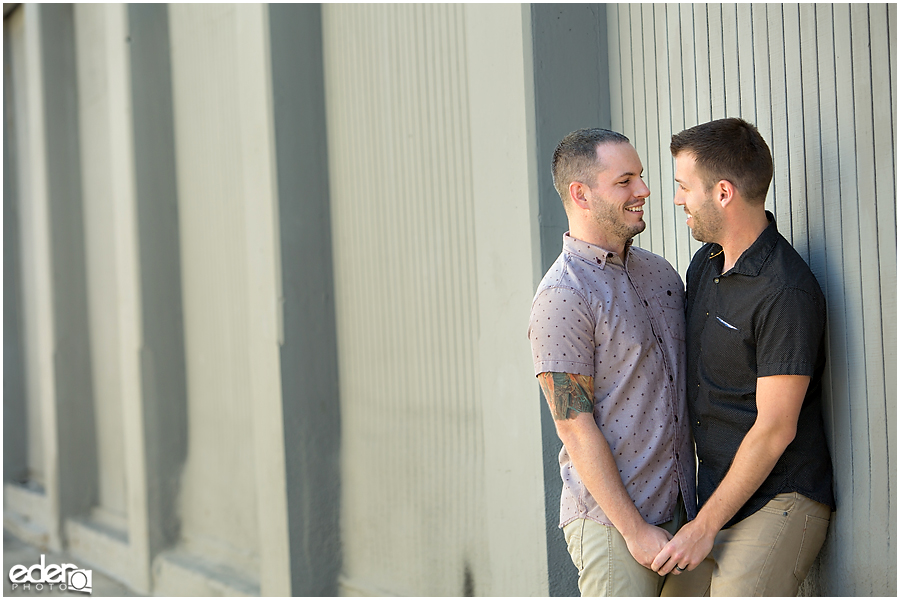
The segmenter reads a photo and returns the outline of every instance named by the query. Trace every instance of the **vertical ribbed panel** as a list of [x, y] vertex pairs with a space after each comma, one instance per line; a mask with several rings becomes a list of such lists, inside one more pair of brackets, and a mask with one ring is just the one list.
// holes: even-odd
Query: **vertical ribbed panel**
[[257, 573], [258, 544], [255, 465], [249, 373], [248, 338], [248, 306], [242, 170], [235, 10], [234, 6], [172, 4], [169, 8], [175, 139], [182, 266], [183, 307], [188, 399], [188, 456], [181, 480], [182, 533], [189, 548], [209, 559], [227, 562], [250, 574]]
[[610, 6], [608, 19], [613, 127], [631, 137], [648, 171], [646, 178], [653, 193], [647, 228], [637, 243], [668, 258], [683, 275], [698, 243], [690, 238], [681, 208], [673, 206], [674, 185], [668, 144], [672, 133], [711, 119], [737, 115], [755, 123], [773, 151], [775, 172], [767, 207], [775, 213], [780, 230], [810, 265], [828, 298], [829, 352], [826, 380], [827, 426], [832, 447], [838, 508], [819, 567], [808, 579], [805, 591], [839, 595], [896, 595], [896, 244], [896, 4], [816, 5], [734, 5], [696, 5]]
[[473, 211], [469, 148], [463, 7], [440, 5], [324, 5], [323, 27], [342, 421], [342, 529], [345, 591], [410, 595], [461, 595], [477, 591], [477, 577], [484, 554], [482, 534], [482, 435], [475, 355], [478, 332]]
[[78, 79], [82, 180], [90, 337], [97, 441], [97, 456], [99, 476], [98, 505], [121, 519], [126, 510], [125, 489], [124, 444], [122, 433], [122, 412], [119, 375], [118, 308], [113, 198], [111, 183], [109, 96], [105, 34], [105, 10], [103, 6], [85, 4], [74, 7]]

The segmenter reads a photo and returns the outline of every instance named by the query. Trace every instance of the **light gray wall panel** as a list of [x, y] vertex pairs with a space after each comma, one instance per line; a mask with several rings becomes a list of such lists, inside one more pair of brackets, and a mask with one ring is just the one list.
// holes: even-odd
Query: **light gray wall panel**
[[463, 6], [327, 5], [322, 8], [337, 323], [341, 398], [341, 528], [344, 552], [342, 584], [345, 592], [445, 595], [477, 594], [484, 580], [484, 562], [481, 415], [475, 355], [478, 331], [473, 203], [470, 171]]
[[116, 260], [113, 218], [114, 199], [111, 184], [109, 101], [106, 58], [104, 6], [85, 4], [74, 6], [74, 15], [79, 102], [82, 191], [83, 196], [89, 320], [97, 442], [98, 480], [98, 507], [124, 530], [124, 516], [126, 511], [124, 453], [119, 368], [118, 296], [116, 290]]
[[[688, 4], [682, 4], [677, 7], [667, 6], [667, 28], [669, 63], [669, 85], [666, 101], [670, 105], [671, 131], [682, 131], [688, 122], [695, 122], [698, 112], [698, 103], [702, 93], [697, 85], [703, 80], [698, 75], [704, 68], [703, 64], [698, 64], [693, 49], [695, 44], [694, 25], [694, 8]], [[684, 226], [684, 213], [676, 209], [674, 213], [673, 232], [675, 255], [673, 265], [679, 273], [685, 273], [694, 250], [700, 244], [693, 239], [688, 228]], [[666, 206], [672, 199], [667, 193], [666, 182], [674, 180], [674, 163], [663, 158], [661, 162], [671, 170], [671, 177], [662, 176], [661, 186], [656, 192], [659, 200]], [[665, 155], [667, 140], [663, 137], [660, 142], [662, 151]], [[680, 95], [684, 98], [680, 103], [670, 101]]]
[[[709, 5], [701, 4], [692, 4], [692, 30], [694, 46], [683, 46], [689, 53], [696, 66], [696, 95], [697, 99], [696, 110], [697, 123], [710, 120], [712, 111], [712, 88], [711, 65], [712, 46], [710, 40], [710, 24], [707, 12]], [[673, 104], [678, 104], [674, 100], [678, 97], [673, 95]], [[686, 82], [689, 87], [691, 82]], [[689, 123], [691, 119], [686, 119]]]
[[180, 506], [182, 539], [188, 551], [231, 566], [251, 583], [258, 575], [257, 486], [241, 482], [253, 482], [256, 462], [253, 442], [248, 345], [248, 307], [242, 170], [235, 6], [211, 5], [170, 5], [169, 24], [179, 216], [187, 388], [188, 453], [182, 476]]
[[[657, 84], [654, 95], [656, 109], [653, 113], [658, 114], [660, 122], [672, 122], [672, 108], [670, 101], [670, 73], [669, 44], [667, 38], [669, 6], [661, 5], [654, 15], [654, 42]], [[667, 203], [665, 198], [658, 193], [663, 188], [656, 182], [656, 195], [651, 189], [650, 206], [659, 225], [663, 247], [668, 249], [669, 255], [677, 252], [676, 220], [675, 213]], [[647, 171], [657, 173], [658, 182], [672, 180], [674, 176], [673, 164], [660, 155], [653, 153], [654, 163], [644, 165]], [[660, 138], [659, 127], [649, 128], [649, 137], [654, 145], [661, 146], [666, 140]], [[671, 12], [677, 12], [677, 7], [671, 7]]]
[[[774, 152], [775, 175], [766, 206], [775, 213], [780, 229], [810, 265], [827, 296], [829, 325], [826, 388], [826, 425], [833, 456], [838, 507], [820, 561], [804, 585], [803, 593], [895, 595], [896, 465], [896, 13], [895, 5], [796, 5], [736, 5], [652, 6], [652, 11], [634, 6], [609, 7], [610, 49], [613, 98], [636, 98], [635, 102], [613, 101], [612, 121], [625, 129], [634, 122], [636, 146], [646, 165], [659, 164], [663, 181], [650, 189], [669, 206], [675, 191], [669, 175], [668, 139], [682, 129], [715, 118], [738, 115], [756, 124]], [[666, 256], [683, 273], [697, 242], [681, 243], [687, 230], [679, 209], [672, 232], [665, 219], [651, 219], [637, 243]], [[657, 110], [643, 99], [656, 87], [668, 90], [671, 111]], [[648, 37], [656, 37], [656, 47], [668, 47], [668, 64], [654, 70]], [[642, 112], [649, 114], [647, 127], [659, 130], [659, 141], [641, 129]], [[665, 31], [655, 24], [665, 17]]]
[[[665, 84], [659, 80], [659, 67], [665, 64], [666, 60], [664, 38], [661, 48], [657, 48], [657, 37], [651, 33], [656, 31], [657, 10], [655, 5], [641, 4], [641, 27], [652, 34], [643, 36], [644, 56], [644, 67], [647, 73], [655, 73], [654, 84], [645, 86], [643, 112], [645, 116], [643, 130], [645, 147], [660, 147], [659, 128], [654, 125], [655, 120], [662, 118], [658, 89]], [[654, 199], [652, 195], [647, 205], [648, 220], [657, 223], [657, 227], [647, 230], [652, 245], [660, 253], [664, 252], [665, 239], [664, 234], [665, 229], [664, 210], [672, 207], [664, 207], [659, 196]], [[643, 178], [651, 189], [660, 189], [661, 166], [659, 153], [651, 153], [641, 159], [645, 169]], [[665, 19], [661, 10], [660, 18]], [[639, 125], [638, 130], [642, 129]]]
[[[521, 339], [522, 323], [527, 323], [531, 296], [541, 277], [538, 214], [539, 206], [533, 77], [536, 57], [533, 53], [531, 15], [528, 5], [466, 5], [465, 12], [470, 121], [472, 181], [476, 210], [479, 330], [478, 357], [482, 417], [486, 426], [484, 438], [485, 471], [485, 523], [491, 579], [484, 595], [544, 595], [548, 592], [547, 578], [548, 558], [542, 547], [545, 535], [542, 471], [535, 468], [541, 461], [541, 409], [530, 402], [536, 388], [528, 344]], [[520, 97], [497, 94], [497, 89], [524, 90]]]

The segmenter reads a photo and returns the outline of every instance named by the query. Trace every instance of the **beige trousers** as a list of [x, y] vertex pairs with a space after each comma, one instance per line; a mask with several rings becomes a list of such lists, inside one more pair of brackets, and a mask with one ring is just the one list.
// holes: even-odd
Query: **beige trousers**
[[[666, 578], [639, 564], [632, 556], [623, 537], [615, 528], [586, 519], [577, 519], [567, 524], [563, 529], [570, 554], [579, 574], [578, 583], [582, 596], [649, 597], [659, 596]], [[659, 526], [673, 534], [688, 520], [683, 503], [679, 497], [675, 518]]]
[[781, 596], [794, 597], [824, 542], [831, 515], [830, 508], [795, 492], [778, 495], [757, 512], [733, 526], [718, 533], [709, 556], [692, 571], [667, 577], [661, 596]]

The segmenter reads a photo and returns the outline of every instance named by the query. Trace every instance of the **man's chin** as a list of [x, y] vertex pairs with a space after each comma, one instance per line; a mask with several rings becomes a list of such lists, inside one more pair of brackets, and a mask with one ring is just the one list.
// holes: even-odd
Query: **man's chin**
[[704, 243], [708, 243], [713, 241], [705, 238], [707, 238], [702, 231], [698, 233], [698, 231], [694, 229], [691, 229], [691, 233], [693, 238], [699, 242]]

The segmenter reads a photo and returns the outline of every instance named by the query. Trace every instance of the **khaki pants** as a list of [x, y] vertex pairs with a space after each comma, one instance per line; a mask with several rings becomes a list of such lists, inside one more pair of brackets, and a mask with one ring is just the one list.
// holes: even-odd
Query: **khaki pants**
[[783, 596], [794, 597], [824, 542], [831, 515], [830, 508], [795, 492], [778, 495], [757, 512], [729, 528], [719, 532], [709, 556], [695, 569], [667, 579], [661, 596]]
[[[570, 555], [579, 573], [578, 583], [582, 596], [652, 597], [659, 596], [666, 578], [639, 564], [631, 555], [624, 539], [615, 528], [586, 519], [576, 519], [563, 528]], [[673, 534], [688, 520], [680, 496], [674, 519], [659, 526]]]

